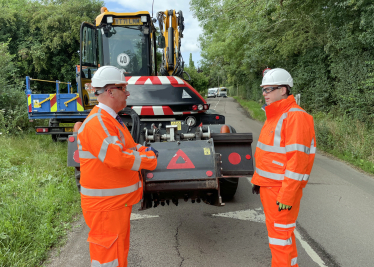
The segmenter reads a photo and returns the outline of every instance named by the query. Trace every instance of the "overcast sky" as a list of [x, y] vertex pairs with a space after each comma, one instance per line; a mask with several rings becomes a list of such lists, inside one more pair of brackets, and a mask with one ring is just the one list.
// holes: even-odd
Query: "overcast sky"
[[[180, 9], [183, 12], [185, 27], [183, 34], [181, 50], [184, 61], [188, 65], [190, 52], [192, 56], [194, 63], [195, 61], [195, 66], [199, 65], [198, 62], [201, 59], [200, 54], [200, 49], [198, 43], [198, 38], [202, 31], [196, 18], [193, 18], [192, 12], [190, 10], [190, 5], [188, 0], [179, 1], [173, 0], [154, 0], [153, 14], [155, 18], [158, 11], [164, 11], [172, 9], [176, 10], [178, 12]], [[109, 11], [114, 12], [127, 12], [148, 11], [152, 15], [152, 0], [105, 0], [105, 5]], [[156, 22], [156, 26], [158, 27], [158, 22]]]

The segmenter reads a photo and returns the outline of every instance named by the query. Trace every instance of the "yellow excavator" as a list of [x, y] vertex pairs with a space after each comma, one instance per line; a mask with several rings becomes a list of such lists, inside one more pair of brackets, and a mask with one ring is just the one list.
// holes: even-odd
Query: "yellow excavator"
[[[88, 111], [98, 103], [91, 84], [92, 76], [98, 67], [108, 65], [116, 66], [124, 71], [131, 96], [127, 99], [127, 108], [118, 113], [137, 144], [150, 145], [159, 151], [158, 165], [155, 171], [142, 171], [144, 193], [141, 208], [143, 210], [172, 202], [177, 205], [179, 199], [195, 201], [220, 206], [224, 205], [222, 197], [228, 199], [233, 197], [238, 186], [239, 177], [247, 177], [254, 172], [251, 146], [252, 140], [252, 133], [237, 133], [232, 126], [225, 124], [225, 117], [215, 112], [201, 95], [187, 82], [182, 77], [184, 73], [184, 65], [181, 52], [181, 40], [184, 28], [184, 20], [182, 11], [169, 10], [157, 12], [156, 18], [152, 18], [148, 12], [122, 13], [110, 12], [104, 6], [93, 24], [85, 22], [81, 25], [80, 65], [77, 69], [78, 94], [83, 97], [84, 110]], [[76, 132], [68, 138], [68, 166], [76, 168], [76, 178], [78, 189], [80, 176]], [[158, 48], [163, 49], [162, 61], [158, 71], [156, 53]], [[154, 25], [158, 20], [160, 32]]]

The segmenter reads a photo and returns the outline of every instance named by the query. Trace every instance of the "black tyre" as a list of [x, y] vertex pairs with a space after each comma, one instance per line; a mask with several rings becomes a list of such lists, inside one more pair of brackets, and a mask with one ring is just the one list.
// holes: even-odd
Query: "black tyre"
[[81, 190], [80, 179], [80, 170], [77, 168], [75, 168], [75, 177], [77, 188], [78, 188], [78, 192], [82, 191]]
[[233, 178], [221, 178], [219, 179], [220, 183], [220, 192], [222, 197], [224, 201], [231, 200], [234, 196], [237, 190], [239, 181], [239, 178], [231, 177]]
[[[234, 196], [237, 190], [239, 181], [239, 178], [235, 177], [230, 177], [232, 178], [220, 178], [220, 189], [221, 195], [224, 201], [231, 200]], [[235, 128], [230, 125], [229, 125], [231, 133], [236, 133], [236, 132]]]

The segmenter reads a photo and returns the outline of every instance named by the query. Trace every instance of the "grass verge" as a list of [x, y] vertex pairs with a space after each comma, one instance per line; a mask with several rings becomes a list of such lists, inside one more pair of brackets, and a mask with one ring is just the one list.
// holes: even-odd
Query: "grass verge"
[[[374, 174], [374, 131], [373, 127], [369, 127], [363, 123], [358, 121], [354, 121], [346, 116], [334, 116], [331, 114], [318, 113], [313, 114], [315, 126], [315, 130], [317, 139], [317, 149], [328, 153], [355, 166], [364, 171], [371, 174]], [[234, 97], [240, 105], [248, 111], [252, 118], [262, 122], [266, 120], [265, 112], [261, 109], [261, 105], [255, 101], [245, 100], [235, 97]]]
[[266, 116], [264, 111], [261, 109], [262, 105], [255, 101], [241, 99], [241, 98], [237, 96], [233, 96], [234, 99], [244, 108], [245, 108], [252, 118], [261, 122], [263, 122], [266, 120]]
[[67, 143], [53, 143], [50, 137], [29, 134], [22, 136], [14, 137], [0, 136], [0, 257], [0, 266], [40, 266], [42, 261], [46, 259], [47, 253], [51, 247], [57, 244], [70, 228], [70, 223], [75, 215], [80, 212], [80, 198], [73, 177], [74, 169], [66, 167], [67, 153]]

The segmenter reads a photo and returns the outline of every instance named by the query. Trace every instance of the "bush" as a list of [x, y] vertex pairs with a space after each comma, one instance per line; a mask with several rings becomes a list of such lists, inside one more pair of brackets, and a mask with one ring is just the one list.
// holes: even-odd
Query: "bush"
[[16, 76], [16, 68], [12, 61], [14, 56], [10, 54], [8, 50], [9, 42], [5, 43], [0, 43], [0, 65], [5, 67], [0, 69], [0, 133], [5, 134], [18, 134], [28, 130], [33, 125], [28, 121], [27, 100], [26, 96], [23, 90], [24, 85], [20, 78]]
[[359, 167], [367, 172], [374, 173], [374, 130], [364, 123], [357, 120], [353, 120], [346, 115], [344, 116], [335, 116], [330, 113], [326, 114], [321, 112], [314, 114], [315, 128], [317, 140], [317, 148], [330, 153]]

